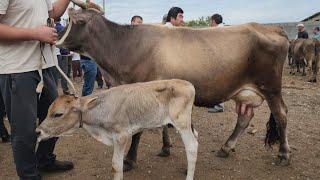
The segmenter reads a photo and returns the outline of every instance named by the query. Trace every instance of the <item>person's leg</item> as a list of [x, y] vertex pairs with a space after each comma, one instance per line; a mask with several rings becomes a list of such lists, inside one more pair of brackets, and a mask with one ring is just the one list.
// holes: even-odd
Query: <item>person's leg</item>
[[103, 82], [102, 75], [98, 67], [97, 66], [97, 71], [96, 80], [98, 84], [99, 89], [100, 88], [103, 88]]
[[[68, 73], [68, 57], [66, 56], [61, 56], [61, 60], [59, 62], [59, 66], [63, 72], [67, 75]], [[60, 76], [61, 80], [61, 85], [62, 89], [65, 94], [68, 94], [69, 91], [67, 82], [64, 77]]]
[[67, 56], [67, 69], [68, 67], [67, 71], [67, 75], [70, 79], [71, 77], [71, 72], [72, 68], [71, 70], [72, 62], [72, 56]]
[[78, 61], [75, 61], [77, 66], [78, 77], [82, 77], [82, 70], [80, 66], [80, 60], [76, 60]]
[[97, 72], [97, 66], [93, 61], [87, 60], [81, 60], [81, 67], [83, 68], [84, 72], [84, 82], [82, 92], [82, 96], [86, 96], [92, 94], [94, 88], [94, 84]]
[[40, 177], [37, 167], [36, 162], [36, 157], [34, 152], [36, 143], [36, 133], [35, 133], [37, 114], [37, 102], [38, 96], [35, 90], [40, 79], [39, 75], [37, 71], [32, 71], [34, 72], [20, 73], [8, 75], [0, 75], [0, 86], [11, 127], [12, 145], [13, 154], [14, 160], [16, 167], [17, 173], [21, 179], [39, 179]]
[[[55, 144], [58, 138], [52, 138], [45, 141], [40, 142], [36, 153], [37, 157], [38, 166], [41, 171], [52, 171], [65, 170], [69, 170], [73, 168], [73, 164], [70, 162], [66, 162], [56, 161], [56, 157], [53, 153], [55, 146]], [[39, 123], [40, 125], [45, 118], [46, 118], [48, 111], [49, 107], [57, 97], [58, 95], [57, 88], [54, 82], [54, 80], [52, 72], [54, 68], [54, 67], [46, 69], [43, 71], [44, 83], [44, 88], [42, 93], [41, 98], [38, 103], [38, 112], [37, 114], [39, 119]]]
[[75, 79], [77, 76], [77, 63], [76, 62], [78, 61], [72, 61], [72, 76], [74, 80], [75, 80]]
[[[53, 68], [51, 68], [43, 70], [44, 86], [41, 96], [40, 100], [38, 100], [38, 104], [37, 115], [39, 119], [39, 124], [46, 118], [49, 106], [50, 106], [57, 97], [58, 95], [57, 88], [55, 84], [53, 79], [52, 72]], [[53, 152], [57, 138], [51, 138], [51, 139], [44, 141], [40, 142], [36, 153], [39, 167], [42, 167], [55, 161], [55, 156]]]
[[[55, 68], [54, 71], [54, 77], [56, 85], [58, 86], [58, 82], [60, 77], [60, 74], [57, 68]], [[62, 61], [61, 60], [61, 55], [57, 55], [58, 62]]]

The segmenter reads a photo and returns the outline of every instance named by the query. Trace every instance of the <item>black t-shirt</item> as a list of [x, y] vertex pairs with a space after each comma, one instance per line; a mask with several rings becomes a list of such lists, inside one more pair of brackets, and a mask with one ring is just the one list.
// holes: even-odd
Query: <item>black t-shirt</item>
[[301, 32], [298, 32], [298, 40], [299, 38], [304, 39], [308, 39], [308, 33], [305, 31]]

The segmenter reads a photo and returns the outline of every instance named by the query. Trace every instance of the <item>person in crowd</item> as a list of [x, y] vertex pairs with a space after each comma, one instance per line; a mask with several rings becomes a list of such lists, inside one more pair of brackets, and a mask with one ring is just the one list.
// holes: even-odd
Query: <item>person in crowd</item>
[[313, 31], [314, 35], [314, 37], [312, 37], [320, 41], [320, 27], [314, 27]]
[[[57, 138], [53, 138], [40, 142], [36, 151], [35, 151], [37, 136], [35, 131], [38, 119], [40, 124], [45, 119], [50, 105], [57, 98], [58, 94], [56, 84], [53, 75], [53, 66], [55, 65], [56, 57], [52, 52], [50, 44], [54, 44], [57, 40], [58, 35], [56, 29], [46, 26], [48, 18], [58, 19], [64, 13], [70, 2], [69, 0], [56, 0], [54, 3], [50, 0], [40, 0], [36, 2], [28, 0], [0, 0], [0, 87], [11, 129], [11, 137], [14, 162], [16, 166], [17, 174], [21, 180], [37, 180], [41, 179], [40, 172], [59, 172], [73, 169], [73, 163], [65, 161], [58, 161], [53, 153]], [[36, 90], [41, 81], [40, 75], [43, 75], [44, 85], [40, 96]], [[40, 47], [40, 42], [44, 43], [44, 46]]]
[[211, 16], [211, 27], [224, 27], [223, 21], [223, 17], [219, 14], [215, 14]]
[[308, 39], [309, 37], [309, 36], [305, 29], [304, 24], [301, 23], [297, 25], [298, 31], [298, 33], [297, 38], [300, 39]]
[[81, 68], [82, 68], [84, 73], [83, 78], [84, 78], [84, 82], [82, 90], [82, 96], [86, 96], [91, 95], [94, 89], [95, 79], [96, 81], [97, 72], [98, 68], [96, 63], [88, 57], [83, 55], [80, 55], [81, 61], [80, 59]]
[[132, 17], [131, 20], [131, 25], [138, 25], [143, 23], [143, 18], [140, 16], [136, 15]]
[[82, 76], [82, 70], [80, 64], [80, 54], [79, 54], [75, 52], [71, 52], [72, 58], [72, 77], [74, 81], [75, 81], [77, 77], [81, 78]]
[[[219, 14], [215, 14], [211, 16], [211, 27], [215, 27], [213, 28], [220, 27], [224, 27], [223, 21], [223, 17]], [[221, 104], [217, 104], [212, 107], [208, 109], [208, 112], [213, 113], [217, 113], [224, 112], [224, 103], [219, 103]]]
[[[70, 77], [70, 69], [71, 69], [69, 64], [69, 60], [71, 56], [69, 51], [66, 49], [60, 48], [60, 54], [58, 57], [58, 64], [62, 71], [69, 77]], [[67, 80], [60, 75], [61, 85], [62, 89], [64, 94], [70, 94], [68, 85]], [[58, 33], [62, 31], [63, 31], [64, 27], [61, 23], [61, 19], [59, 18], [58, 17], [55, 21], [55, 27]]]
[[174, 26], [176, 27], [183, 26], [184, 23], [183, 19], [184, 21], [184, 11], [179, 7], [172, 7], [169, 11], [167, 15], [167, 18], [165, 26], [170, 27], [174, 27]]

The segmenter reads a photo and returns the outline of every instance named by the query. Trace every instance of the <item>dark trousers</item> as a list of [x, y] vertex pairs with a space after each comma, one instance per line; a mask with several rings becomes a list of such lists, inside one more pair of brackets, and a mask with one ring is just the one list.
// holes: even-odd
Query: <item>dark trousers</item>
[[[68, 56], [64, 56], [60, 55], [59, 57], [58, 55], [58, 64], [62, 71], [69, 77], [70, 77], [69, 70], [69, 58]], [[62, 77], [63, 76], [59, 73], [60, 74], [61, 86], [64, 93], [68, 92], [69, 91], [68, 84], [66, 79]]]
[[1, 93], [1, 88], [0, 90], [0, 137], [7, 137], [9, 135], [7, 130], [4, 124], [5, 111], [5, 107]]
[[20, 179], [34, 179], [39, 177], [38, 167], [44, 166], [54, 162], [55, 160], [55, 156], [53, 152], [57, 138], [52, 138], [46, 141], [40, 142], [36, 153], [35, 151], [36, 135], [35, 131], [37, 118], [39, 118], [40, 123], [45, 119], [50, 105], [58, 96], [56, 85], [54, 81], [53, 72], [54, 68], [50, 68], [43, 70], [44, 86], [40, 100], [39, 98], [39, 94], [36, 93], [36, 87], [40, 80], [40, 77], [37, 71], [23, 73], [9, 74], [4, 74], [0, 75], [0, 86], [6, 109], [6, 110], [11, 127], [12, 145], [14, 161], [16, 166], [17, 173], [20, 177]]
[[80, 60], [75, 60], [77, 61], [72, 61], [72, 70], [73, 78], [80, 77], [82, 76], [82, 70], [80, 64]]

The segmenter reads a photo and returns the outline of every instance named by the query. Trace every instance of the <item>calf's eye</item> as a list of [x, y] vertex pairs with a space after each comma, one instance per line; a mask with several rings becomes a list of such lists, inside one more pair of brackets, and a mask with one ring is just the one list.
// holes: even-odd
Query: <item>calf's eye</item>
[[56, 113], [55, 115], [54, 113], [54, 118], [57, 118], [63, 116], [63, 113]]

